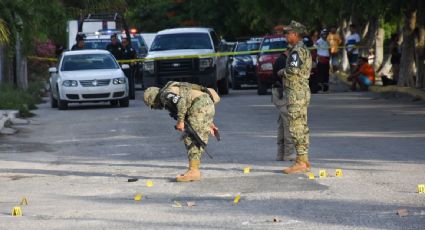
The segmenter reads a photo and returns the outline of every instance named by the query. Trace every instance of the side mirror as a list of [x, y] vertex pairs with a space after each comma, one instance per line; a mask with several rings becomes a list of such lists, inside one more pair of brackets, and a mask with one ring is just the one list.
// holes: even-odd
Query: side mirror
[[56, 67], [51, 67], [48, 69], [49, 73], [57, 73], [58, 72]]
[[128, 69], [131, 67], [127, 64], [123, 64], [121, 68], [124, 69]]

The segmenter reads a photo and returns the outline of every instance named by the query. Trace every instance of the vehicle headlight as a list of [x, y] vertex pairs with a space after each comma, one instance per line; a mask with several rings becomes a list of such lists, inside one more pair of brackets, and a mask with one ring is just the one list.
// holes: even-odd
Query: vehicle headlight
[[63, 81], [62, 85], [66, 87], [76, 87], [78, 86], [78, 82], [75, 80], [67, 80]]
[[151, 73], [152, 75], [155, 71], [154, 61], [145, 61], [143, 64], [143, 70]]
[[199, 60], [199, 68], [201, 71], [207, 68], [209, 68], [213, 66], [213, 59], [211, 58], [202, 58], [200, 59]]
[[126, 79], [124, 78], [115, 78], [114, 77], [113, 82], [114, 85], [121, 84], [125, 84], [126, 83]]
[[263, 63], [265, 64], [261, 64], [260, 68], [262, 69], [260, 70], [266, 71], [273, 70], [273, 65], [270, 63]]

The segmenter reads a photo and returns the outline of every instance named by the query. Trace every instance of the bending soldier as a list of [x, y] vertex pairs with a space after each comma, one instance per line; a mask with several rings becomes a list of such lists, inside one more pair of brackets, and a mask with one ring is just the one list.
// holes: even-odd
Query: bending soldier
[[309, 78], [312, 65], [312, 60], [310, 52], [304, 44], [302, 38], [302, 34], [306, 32], [305, 26], [298, 22], [292, 21], [288, 27], [286, 37], [290, 46], [289, 55], [286, 63], [286, 67], [283, 71], [284, 81], [284, 88], [287, 95], [287, 100], [289, 131], [290, 134], [294, 143], [297, 155], [295, 163], [290, 167], [283, 170], [284, 174], [301, 173], [309, 171], [311, 167], [308, 160], [309, 138], [309, 129], [307, 123], [307, 110], [310, 100]]
[[[169, 111], [171, 115], [177, 117], [177, 122], [175, 129], [179, 131], [185, 131], [185, 122], [191, 125], [194, 130], [206, 145], [208, 141], [209, 134], [216, 135], [218, 129], [213, 122], [215, 111], [214, 104], [218, 103], [220, 99], [218, 95], [214, 90], [194, 84], [183, 82], [175, 82], [169, 81], [163, 88], [151, 87], [145, 90], [144, 97], [144, 101], [146, 105], [153, 109], [165, 109]], [[184, 136], [184, 142], [186, 147], [189, 160], [189, 168], [187, 172], [176, 177], [177, 182], [197, 181], [201, 179], [201, 174], [199, 170], [201, 158], [204, 148], [196, 145], [193, 137], [189, 136]]]

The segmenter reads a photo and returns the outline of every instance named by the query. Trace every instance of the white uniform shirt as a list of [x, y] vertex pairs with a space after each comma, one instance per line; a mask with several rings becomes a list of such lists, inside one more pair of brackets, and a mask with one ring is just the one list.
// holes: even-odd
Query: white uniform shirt
[[358, 48], [354, 48], [354, 46], [358, 45], [358, 44], [360, 41], [360, 37], [358, 33], [353, 33], [355, 34], [350, 34], [350, 35], [346, 37], [345, 45], [347, 46], [347, 50], [348, 52], [352, 51], [353, 54], [357, 54], [359, 53], [359, 49]]
[[322, 38], [321, 38], [316, 41], [315, 46], [317, 48], [317, 52], [318, 56], [327, 57], [331, 56], [330, 55], [329, 50], [330, 47], [328, 41]]

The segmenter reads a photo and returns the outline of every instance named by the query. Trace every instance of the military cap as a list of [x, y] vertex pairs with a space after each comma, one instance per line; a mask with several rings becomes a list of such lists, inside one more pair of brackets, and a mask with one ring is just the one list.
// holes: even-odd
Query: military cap
[[306, 33], [307, 31], [306, 27], [300, 23], [296, 21], [292, 20], [290, 24], [287, 26], [286, 27], [286, 31], [293, 31], [297, 33], [302, 34]]
[[157, 100], [157, 96], [160, 90], [158, 87], [150, 87], [146, 89], [144, 93], [144, 102], [148, 107], [152, 108], [157, 107], [158, 101], [155, 100]]

